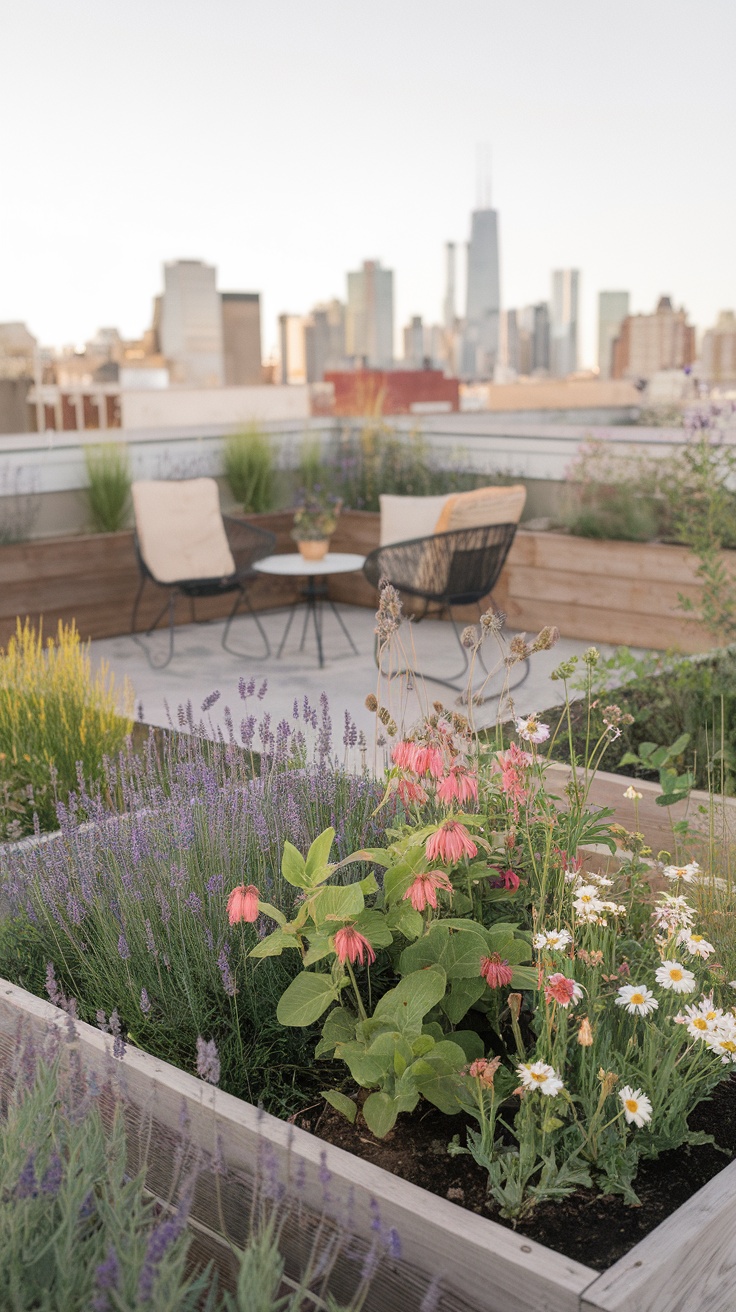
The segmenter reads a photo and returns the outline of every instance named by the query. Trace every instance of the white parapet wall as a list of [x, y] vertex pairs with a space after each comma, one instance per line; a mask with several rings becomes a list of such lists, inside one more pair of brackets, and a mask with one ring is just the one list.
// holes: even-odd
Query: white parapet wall
[[172, 388], [156, 390], [148, 388], [121, 392], [121, 427], [126, 430], [170, 428], [203, 424], [242, 425], [272, 421], [305, 421], [309, 419], [311, 390], [308, 385], [298, 386], [263, 385], [204, 389]]

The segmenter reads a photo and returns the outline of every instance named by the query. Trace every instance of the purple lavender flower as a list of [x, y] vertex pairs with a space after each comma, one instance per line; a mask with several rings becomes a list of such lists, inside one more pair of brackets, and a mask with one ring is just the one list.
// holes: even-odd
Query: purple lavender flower
[[268, 680], [264, 679], [258, 691], [258, 700], [261, 701], [265, 698], [268, 688]]
[[130, 951], [125, 934], [121, 932], [118, 939], [117, 949], [119, 957], [124, 961], [130, 959]]
[[37, 1197], [38, 1188], [35, 1170], [35, 1150], [31, 1149], [28, 1155], [15, 1187], [14, 1196], [17, 1200]]
[[108, 1249], [107, 1255], [104, 1261], [98, 1265], [95, 1271], [95, 1290], [100, 1291], [117, 1290], [120, 1274], [119, 1263], [115, 1247], [111, 1245]]
[[140, 997], [140, 1007], [143, 1014], [148, 1015], [151, 1010], [151, 1003], [146, 989], [142, 987]]
[[63, 999], [63, 995], [59, 989], [55, 974], [53, 963], [49, 962], [46, 967], [46, 981], [45, 986], [47, 994], [51, 1003], [56, 1006], [61, 1007]]
[[226, 950], [224, 947], [220, 953], [217, 960], [217, 965], [221, 975], [224, 990], [228, 996], [234, 997], [237, 991], [236, 984], [231, 972]]
[[219, 690], [215, 690], [204, 699], [201, 709], [204, 714], [219, 700], [221, 694], [220, 694]]
[[220, 1062], [215, 1040], [206, 1041], [199, 1035], [197, 1041], [197, 1072], [200, 1078], [209, 1082], [214, 1085], [218, 1084], [220, 1077]]
[[193, 914], [200, 915], [202, 910], [202, 902], [198, 895], [193, 890], [185, 900], [185, 904]]
[[146, 946], [149, 953], [155, 956], [157, 953], [153, 931], [151, 925], [150, 919], [145, 919], [145, 928]]
[[183, 1228], [183, 1221], [177, 1214], [158, 1225], [152, 1232], [148, 1243], [144, 1262], [139, 1279], [138, 1296], [141, 1302], [145, 1303], [151, 1299], [159, 1266], [168, 1251], [178, 1238]]

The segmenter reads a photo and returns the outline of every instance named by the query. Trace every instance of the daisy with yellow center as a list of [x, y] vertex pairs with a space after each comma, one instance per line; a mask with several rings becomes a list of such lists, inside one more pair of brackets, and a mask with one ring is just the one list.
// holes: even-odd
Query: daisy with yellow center
[[687, 928], [680, 931], [677, 942], [681, 944], [690, 955], [703, 959], [707, 959], [715, 950], [714, 946], [702, 935], [693, 933]]
[[635, 1124], [639, 1129], [649, 1123], [652, 1117], [652, 1105], [648, 1097], [639, 1089], [634, 1090], [631, 1086], [626, 1085], [619, 1092], [619, 1097], [623, 1105], [623, 1113], [628, 1124]]
[[517, 1072], [520, 1078], [523, 1089], [528, 1090], [536, 1090], [547, 1096], [553, 1096], [563, 1090], [563, 1081], [557, 1074], [553, 1067], [543, 1062], [539, 1061], [534, 1063], [522, 1063], [517, 1068]]
[[690, 993], [696, 990], [696, 982], [693, 973], [685, 968], [681, 963], [673, 960], [664, 960], [655, 972], [655, 980], [664, 988], [679, 993]]
[[644, 986], [626, 985], [619, 988], [616, 999], [616, 1005], [623, 1007], [631, 1014], [637, 1014], [646, 1016], [658, 1008], [658, 1002], [650, 990]]

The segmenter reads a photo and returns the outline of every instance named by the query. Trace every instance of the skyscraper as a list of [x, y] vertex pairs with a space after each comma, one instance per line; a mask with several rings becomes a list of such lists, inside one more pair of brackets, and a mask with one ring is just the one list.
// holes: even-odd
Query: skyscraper
[[164, 290], [161, 302], [160, 323], [160, 348], [169, 363], [171, 382], [193, 386], [222, 386], [224, 375], [222, 313], [220, 297], [216, 287], [216, 269], [198, 260], [181, 260], [164, 264]]
[[462, 372], [466, 377], [491, 378], [498, 356], [499, 338], [500, 288], [498, 230], [498, 216], [495, 210], [486, 207], [472, 213], [471, 236], [468, 248], [466, 315], [462, 356]]
[[629, 314], [629, 293], [625, 291], [600, 291], [598, 301], [598, 356], [599, 376], [603, 379], [611, 379], [613, 363], [613, 344], [619, 334], [622, 322]]
[[390, 367], [393, 361], [394, 321], [393, 286], [393, 271], [382, 268], [379, 260], [366, 260], [361, 270], [347, 273], [346, 354], [363, 361], [370, 367]]
[[661, 296], [653, 315], [638, 314], [626, 316], [614, 345], [612, 374], [614, 378], [648, 379], [661, 370], [677, 370], [691, 364], [695, 358], [695, 328], [687, 322], [687, 312], [682, 308], [676, 311], [669, 296]]
[[336, 298], [329, 302], [316, 305], [304, 324], [307, 382], [321, 382], [326, 371], [343, 367], [346, 355], [345, 338], [345, 305]]
[[579, 312], [578, 307], [579, 285], [579, 271], [574, 269], [554, 270], [552, 277], [552, 290], [550, 324], [550, 370], [553, 376], [562, 378], [578, 369], [578, 332]]
[[425, 345], [425, 333], [423, 321], [421, 316], [413, 316], [403, 331], [403, 351], [405, 367], [418, 369], [422, 367], [426, 356]]
[[258, 293], [232, 292], [221, 294], [223, 335], [224, 379], [226, 386], [255, 385], [261, 383], [261, 340], [260, 297]]
[[455, 242], [446, 242], [446, 289], [443, 307], [443, 322], [445, 330], [450, 334], [455, 330], [456, 309], [455, 270]]

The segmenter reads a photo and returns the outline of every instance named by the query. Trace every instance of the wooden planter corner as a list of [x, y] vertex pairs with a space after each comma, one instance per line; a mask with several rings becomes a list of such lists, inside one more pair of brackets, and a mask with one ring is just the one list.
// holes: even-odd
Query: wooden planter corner
[[[84, 1068], [103, 1082], [114, 1065], [123, 1077], [126, 1101], [154, 1121], [147, 1180], [153, 1192], [165, 1199], [171, 1179], [173, 1149], [184, 1108], [189, 1119], [191, 1139], [206, 1153], [214, 1155], [219, 1141], [228, 1171], [220, 1183], [228, 1230], [236, 1242], [243, 1239], [243, 1201], [265, 1148], [278, 1165], [281, 1180], [292, 1178], [297, 1158], [306, 1164], [303, 1204], [317, 1216], [324, 1209], [338, 1221], [351, 1195], [353, 1231], [366, 1250], [375, 1234], [371, 1200], [377, 1201], [383, 1227], [395, 1226], [401, 1241], [401, 1258], [382, 1262], [365, 1308], [370, 1312], [416, 1312], [433, 1277], [442, 1280], [437, 1312], [725, 1312], [733, 1307], [733, 1247], [736, 1236], [736, 1163], [731, 1164], [603, 1275], [492, 1222], [460, 1208], [234, 1098], [137, 1049], [129, 1048], [122, 1064], [112, 1062], [109, 1038], [90, 1026], [76, 1022], [77, 1044]], [[0, 1086], [18, 1040], [19, 1026], [38, 1042], [53, 1027], [64, 1033], [67, 1019], [57, 1008], [4, 981], [0, 981]], [[195, 1196], [191, 1218], [200, 1254], [215, 1257], [226, 1278], [232, 1278], [231, 1257], [219, 1231], [212, 1173], [205, 1169]], [[301, 1256], [294, 1230], [285, 1231], [287, 1273], [292, 1274]], [[332, 1173], [325, 1192], [323, 1163]], [[336, 1294], [345, 1276], [338, 1272]]]

